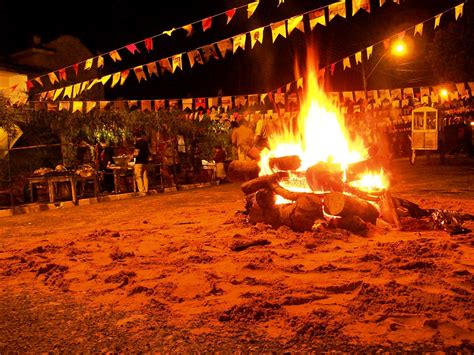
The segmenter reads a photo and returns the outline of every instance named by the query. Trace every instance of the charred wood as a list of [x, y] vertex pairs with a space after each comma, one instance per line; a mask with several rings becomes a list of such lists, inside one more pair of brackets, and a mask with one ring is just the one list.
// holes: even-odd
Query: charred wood
[[265, 189], [265, 188], [269, 189], [272, 185], [277, 182], [284, 177], [289, 175], [285, 172], [279, 172], [274, 174], [257, 177], [252, 179], [253, 180], [248, 181], [241, 185], [242, 191], [246, 194], [250, 194], [255, 192], [261, 189]]
[[252, 179], [257, 178], [260, 170], [257, 161], [245, 161], [233, 160], [229, 165], [227, 173], [227, 178], [232, 181], [248, 181]]
[[355, 196], [347, 195], [337, 192], [331, 192], [324, 195], [324, 207], [326, 212], [331, 215], [344, 217], [357, 216], [363, 220], [375, 224], [376, 220], [379, 215], [379, 213], [376, 207], [370, 203]]
[[274, 158], [270, 158], [269, 161], [269, 167], [273, 170], [282, 170], [287, 171], [294, 170], [298, 169], [301, 165], [301, 160], [299, 156], [295, 155], [293, 156], [287, 156]]
[[308, 168], [306, 172], [306, 180], [308, 184], [313, 191], [317, 191], [321, 190], [326, 191], [331, 191], [342, 192], [344, 187], [343, 178], [343, 172], [339, 164], [331, 164], [324, 162], [320, 162]]

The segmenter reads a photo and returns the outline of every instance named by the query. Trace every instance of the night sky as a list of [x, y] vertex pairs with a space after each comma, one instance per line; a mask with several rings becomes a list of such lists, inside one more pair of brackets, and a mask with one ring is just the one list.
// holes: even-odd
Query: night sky
[[[108, 95], [112, 97], [123, 97], [135, 99], [248, 94], [271, 90], [294, 79], [294, 64], [296, 60], [302, 66], [307, 42], [315, 43], [322, 65], [343, 58], [406, 27], [413, 25], [453, 5], [442, 0], [407, 0], [400, 6], [388, 2], [380, 9], [377, 0], [371, 2], [372, 14], [360, 12], [353, 18], [336, 18], [325, 29], [319, 26], [309, 34], [293, 33], [289, 39], [278, 39], [276, 43], [272, 43], [270, 29], [264, 34], [264, 43], [251, 50], [248, 42], [246, 49], [223, 59], [190, 69], [186, 62], [183, 66], [184, 71], [162, 78], [155, 78], [140, 84], [129, 79], [125, 88], [114, 89]], [[100, 1], [62, 2], [52, 1], [36, 2], [2, 1], [0, 7], [1, 43], [0, 55], [4, 56], [29, 47], [35, 34], [40, 36], [45, 43], [65, 33], [78, 37], [94, 54], [103, 53], [160, 33], [173, 27], [178, 27], [250, 2], [230, 0], [168, 1], [157, 1], [153, 2], [121, 0], [113, 2]], [[212, 29], [203, 33], [199, 30], [190, 38], [176, 34], [171, 37], [155, 39], [153, 53], [124, 59], [119, 68], [110, 65], [110, 73], [134, 65], [144, 64], [156, 59], [183, 52], [287, 18], [332, 3], [332, 1], [312, 0], [287, 0], [278, 8], [278, 0], [262, 0], [252, 19], [247, 20], [245, 9], [239, 10], [229, 25], [225, 25], [225, 15], [214, 21]], [[360, 75], [356, 69], [333, 78], [332, 86], [337, 90], [360, 89], [361, 84]], [[387, 87], [400, 84], [393, 76], [381, 79], [380, 85]], [[416, 44], [422, 48], [429, 39], [427, 35]], [[427, 73], [417, 73], [421, 81]]]

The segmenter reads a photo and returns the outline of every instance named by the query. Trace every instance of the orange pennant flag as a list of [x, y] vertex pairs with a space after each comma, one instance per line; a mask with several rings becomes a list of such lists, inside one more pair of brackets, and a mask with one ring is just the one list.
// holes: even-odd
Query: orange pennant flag
[[236, 12], [236, 8], [233, 9], [229, 10], [228, 9], [225, 13], [227, 17], [227, 21], [226, 24], [230, 24], [229, 23], [232, 19]]
[[351, 68], [350, 58], [348, 57], [347, 57], [343, 59], [343, 70], [345, 70], [347, 68]]
[[48, 73], [48, 76], [52, 85], [53, 84], [56, 82], [59, 82], [58, 78], [54, 72], [50, 72], [52, 73]]
[[345, 3], [344, 1], [340, 1], [342, 2], [334, 3], [328, 6], [329, 14], [329, 21], [331, 21], [334, 17], [338, 15], [344, 18], [346, 18], [346, 10]]
[[96, 107], [97, 103], [96, 101], [86, 101], [86, 113], [88, 113], [93, 109]]
[[152, 38], [148, 38], [144, 40], [145, 47], [147, 50], [149, 52], [153, 50], [153, 40]]
[[38, 84], [42, 87], [44, 86], [42, 81], [41, 78], [42, 77], [37, 77], [33, 79], [38, 83], [40, 83]]
[[272, 42], [276, 42], [275, 41], [279, 35], [280, 35], [285, 38], [286, 38], [286, 28], [284, 20], [270, 25], [272, 26], [271, 27], [272, 35]]
[[117, 72], [113, 74], [111, 88], [112, 88], [120, 81], [121, 73], [122, 72]]
[[415, 26], [414, 35], [415, 37], [417, 33], [418, 34], [421, 36], [423, 31], [423, 23], [421, 23]]
[[361, 9], [365, 10], [366, 12], [370, 13], [370, 0], [352, 0], [352, 14], [353, 16]]
[[141, 103], [141, 111], [144, 112], [148, 111], [151, 112], [151, 100], [141, 100], [140, 105]]
[[179, 68], [182, 70], [182, 54], [179, 54], [172, 57], [172, 71], [174, 73], [178, 67]]
[[66, 111], [70, 111], [70, 101], [60, 101], [59, 104], [59, 111], [65, 110]]
[[193, 31], [193, 27], [192, 24], [188, 24], [190, 25], [186, 25], [182, 27], [186, 32], [187, 32], [186, 37], [188, 37], [192, 35], [194, 30]]
[[104, 65], [104, 58], [102, 56], [98, 56], [97, 60], [98, 58], [97, 68], [102, 68]]
[[125, 70], [121, 72], [121, 76], [120, 85], [123, 85], [126, 80], [127, 79], [129, 74], [129, 70]]
[[173, 72], [172, 69], [171, 65], [168, 58], [164, 58], [164, 59], [159, 60], [159, 62], [158, 62], [160, 66], [162, 73], [162, 75], [164, 71]]
[[326, 26], [326, 21], [325, 16], [324, 9], [320, 10], [318, 10], [311, 13], [309, 13], [309, 17], [310, 29], [313, 30], [316, 25], [319, 24], [323, 26]]
[[117, 50], [113, 50], [115, 51], [111, 51], [109, 54], [111, 58], [114, 62], [120, 61], [122, 60], [120, 55], [119, 54]]
[[202, 64], [203, 64], [203, 60], [201, 55], [198, 49], [194, 50], [193, 50], [187, 53], [191, 68], [193, 67], [195, 63]]
[[218, 48], [222, 56], [224, 59], [228, 51], [232, 52], [233, 48], [232, 42], [230, 39], [226, 39], [217, 43]]
[[136, 76], [139, 83], [143, 78], [145, 81], [147, 80], [146, 75], [143, 69], [143, 66], [138, 66], [133, 69], [136, 75]]
[[382, 7], [386, 1], [387, 0], [379, 0], [379, 6]]
[[104, 111], [107, 107], [110, 102], [111, 101], [99, 101], [99, 109], [100, 111]]
[[147, 64], [146, 63], [147, 70], [150, 77], [150, 79], [152, 75], [156, 75], [158, 78], [158, 71], [157, 67], [156, 62], [152, 62]]

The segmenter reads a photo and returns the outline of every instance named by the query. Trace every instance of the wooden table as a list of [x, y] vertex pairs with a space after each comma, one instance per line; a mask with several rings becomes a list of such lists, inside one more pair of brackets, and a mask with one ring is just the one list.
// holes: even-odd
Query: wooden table
[[34, 176], [29, 178], [29, 186], [30, 190], [31, 202], [34, 202], [34, 198], [33, 189], [34, 184], [47, 184], [48, 188], [49, 195], [49, 199], [50, 203], [54, 203], [56, 199], [56, 193], [57, 183], [64, 182], [70, 183], [71, 188], [72, 202], [77, 203], [76, 183], [75, 174], [68, 174], [66, 175], [52, 175]]
[[133, 167], [129, 166], [128, 167], [124, 167], [113, 165], [109, 166], [109, 168], [113, 171], [114, 183], [114, 192], [116, 193], [120, 193], [120, 177], [122, 177], [126, 176], [131, 173], [132, 178], [133, 182], [133, 192], [136, 192], [136, 182], [135, 175], [133, 169]]

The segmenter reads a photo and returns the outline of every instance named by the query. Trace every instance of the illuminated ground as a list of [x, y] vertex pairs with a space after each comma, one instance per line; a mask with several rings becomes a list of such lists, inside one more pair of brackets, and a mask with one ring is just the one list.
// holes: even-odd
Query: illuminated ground
[[[385, 231], [374, 227], [369, 237], [365, 238], [338, 231], [298, 234], [285, 229], [271, 230], [264, 226], [248, 226], [236, 211], [243, 209], [243, 196], [237, 183], [216, 187], [57, 210], [0, 219], [0, 352], [15, 351], [197, 351], [235, 350], [268, 351], [320, 350], [363, 351], [385, 348], [412, 350], [464, 349], [467, 353], [474, 351], [474, 233], [454, 237], [442, 231], [403, 232]], [[393, 195], [407, 198], [426, 207], [440, 207], [474, 213], [474, 161], [451, 158], [447, 166], [440, 166], [436, 159], [430, 166], [421, 158], [413, 168], [406, 160], [395, 162]], [[253, 239], [265, 239], [272, 243], [234, 253], [230, 248], [233, 244]], [[474, 230], [474, 223], [464, 225]]]

